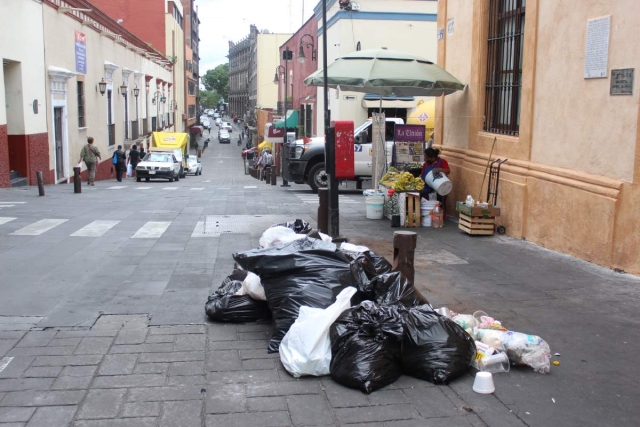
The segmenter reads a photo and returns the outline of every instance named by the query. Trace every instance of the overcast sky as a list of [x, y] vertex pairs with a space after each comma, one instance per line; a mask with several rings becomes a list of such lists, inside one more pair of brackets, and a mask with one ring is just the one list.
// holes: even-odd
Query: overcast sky
[[196, 0], [200, 22], [200, 74], [204, 75], [206, 71], [228, 61], [226, 57], [228, 53], [228, 40], [236, 42], [248, 35], [250, 25], [255, 24], [261, 31], [266, 29], [273, 33], [293, 33], [313, 14], [313, 8], [319, 0]]

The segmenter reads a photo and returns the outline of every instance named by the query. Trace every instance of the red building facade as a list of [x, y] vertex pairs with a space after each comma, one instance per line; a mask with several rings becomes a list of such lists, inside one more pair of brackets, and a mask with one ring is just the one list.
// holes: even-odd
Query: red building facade
[[[317, 44], [318, 23], [314, 15], [291, 37], [280, 48], [281, 67], [287, 66], [288, 75], [287, 99], [288, 97], [287, 108], [299, 110], [299, 125], [300, 135], [313, 136], [317, 135], [316, 104], [317, 87], [305, 86], [303, 80], [318, 69], [317, 53]], [[286, 64], [282, 59], [283, 53], [287, 48], [293, 52], [293, 59]], [[279, 102], [283, 101], [284, 93], [283, 79], [279, 81]], [[304, 54], [304, 62], [300, 62], [300, 51], [301, 47]]]

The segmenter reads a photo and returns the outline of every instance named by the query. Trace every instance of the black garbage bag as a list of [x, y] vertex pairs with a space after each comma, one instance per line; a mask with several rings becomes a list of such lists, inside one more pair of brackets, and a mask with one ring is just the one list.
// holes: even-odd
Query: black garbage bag
[[344, 250], [339, 250], [351, 260], [361, 265], [370, 280], [371, 279], [382, 274], [388, 273], [392, 271], [392, 265], [383, 257], [370, 250], [363, 252], [356, 252]]
[[208, 317], [213, 321], [237, 323], [261, 321], [271, 319], [271, 313], [266, 301], [253, 300], [249, 295], [234, 295], [242, 286], [242, 284], [248, 273], [243, 270], [234, 270], [234, 272], [223, 281], [219, 289], [213, 294], [208, 297], [208, 301], [205, 305], [205, 311]]
[[395, 304], [399, 303], [408, 308], [430, 303], [409, 281], [401, 272], [392, 272], [376, 276], [371, 282], [371, 286], [373, 290], [375, 301], [379, 304]]
[[293, 230], [297, 234], [306, 234], [312, 230], [312, 229], [309, 223], [300, 219], [296, 219], [296, 220], [292, 222], [288, 222], [277, 224], [272, 225], [271, 227], [281, 226], [289, 228]]
[[402, 363], [405, 374], [437, 384], [445, 384], [466, 372], [477, 354], [473, 338], [464, 331], [458, 324], [446, 317], [439, 315], [428, 305], [410, 308], [405, 316], [406, 332], [402, 342]]
[[368, 393], [392, 383], [398, 379], [402, 373], [400, 353], [404, 327], [402, 318], [396, 306], [379, 306], [371, 301], [365, 301], [345, 311], [330, 328], [330, 333], [332, 357], [330, 367], [331, 376], [337, 382], [348, 387], [356, 388]]
[[274, 330], [268, 346], [268, 352], [273, 353], [278, 351], [281, 340], [298, 317], [300, 307], [303, 305], [315, 308], [326, 308], [333, 303], [340, 292], [348, 286], [357, 286], [352, 277], [349, 260], [337, 250], [335, 244], [311, 238], [305, 237], [279, 247], [261, 249], [233, 254], [234, 259], [243, 269], [251, 271], [259, 275], [265, 291], [266, 297], [274, 318]]

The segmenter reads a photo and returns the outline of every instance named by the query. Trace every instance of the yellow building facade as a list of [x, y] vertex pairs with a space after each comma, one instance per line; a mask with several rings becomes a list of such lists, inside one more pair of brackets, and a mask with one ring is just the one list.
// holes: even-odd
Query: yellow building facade
[[[509, 159], [502, 168], [497, 204], [501, 209], [500, 224], [505, 226], [509, 235], [601, 265], [640, 274], [640, 228], [637, 212], [640, 207], [640, 113], [637, 82], [633, 84], [632, 76], [640, 67], [640, 45], [636, 42], [640, 21], [640, 1], [626, 0], [439, 0], [438, 5], [438, 63], [467, 85], [464, 91], [438, 99], [436, 103], [436, 141], [451, 166], [454, 192], [449, 199], [464, 200], [467, 194], [485, 199], [487, 187], [480, 189], [488, 159], [495, 139], [492, 158]], [[454, 203], [448, 203], [449, 214], [453, 214]]]

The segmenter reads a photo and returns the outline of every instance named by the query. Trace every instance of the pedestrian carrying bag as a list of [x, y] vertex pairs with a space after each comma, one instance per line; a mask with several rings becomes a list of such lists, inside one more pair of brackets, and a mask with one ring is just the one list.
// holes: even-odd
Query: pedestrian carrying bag
[[118, 162], [117, 155], [115, 152], [112, 159], [112, 164], [115, 165], [117, 165]]

